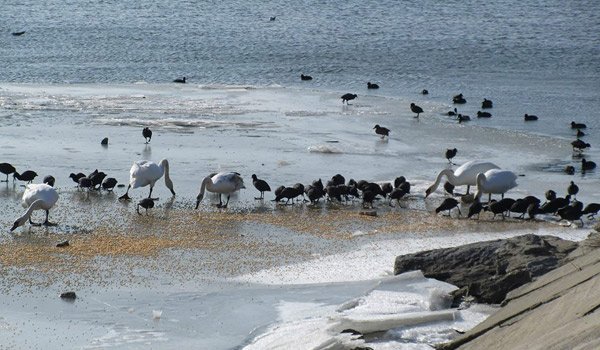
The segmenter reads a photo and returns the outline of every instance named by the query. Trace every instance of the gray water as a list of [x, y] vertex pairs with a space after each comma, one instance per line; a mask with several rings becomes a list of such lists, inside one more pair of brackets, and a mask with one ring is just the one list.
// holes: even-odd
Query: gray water
[[[565, 137], [573, 136], [565, 128], [572, 119], [598, 128], [597, 110], [600, 105], [600, 4], [595, 1], [499, 1], [482, 3], [473, 1], [318, 1], [162, 1], [25, 1], [3, 4], [2, 24], [4, 35], [0, 35], [0, 81], [23, 83], [96, 83], [167, 82], [185, 75], [190, 82], [205, 85], [274, 85], [302, 87], [366, 94], [366, 81], [378, 82], [382, 88], [375, 93], [387, 96], [407, 96], [419, 103], [435, 102], [450, 105], [452, 95], [462, 92], [469, 103], [458, 110], [473, 116], [484, 98], [492, 98], [500, 109], [486, 125]], [[543, 121], [532, 127], [521, 122], [524, 113], [539, 115]], [[312, 75], [315, 79], [307, 83], [299, 80], [300, 73]], [[427, 98], [419, 95], [424, 87], [431, 92]], [[9, 32], [24, 31], [24, 36], [14, 37]]]

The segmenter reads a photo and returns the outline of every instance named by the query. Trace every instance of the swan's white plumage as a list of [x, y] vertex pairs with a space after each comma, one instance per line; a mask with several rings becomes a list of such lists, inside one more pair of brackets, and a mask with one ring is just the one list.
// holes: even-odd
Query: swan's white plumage
[[203, 179], [201, 186], [200, 192], [197, 197], [197, 208], [199, 203], [203, 198], [205, 190], [210, 192], [229, 195], [234, 192], [239, 190], [245, 188], [245, 186], [242, 178], [239, 173], [233, 172], [221, 172], [211, 176], [210, 175]]
[[30, 184], [27, 185], [22, 197], [22, 203], [23, 207], [27, 208], [37, 200], [42, 200], [41, 209], [46, 210], [50, 210], [55, 204], [58, 200], [59, 196], [55, 188], [46, 184]]
[[57, 203], [59, 196], [55, 188], [46, 184], [31, 184], [27, 185], [22, 197], [22, 204], [27, 210], [23, 215], [16, 220], [11, 229], [11, 232], [18, 227], [23, 225], [28, 221], [35, 210], [46, 210], [46, 219], [45, 224], [48, 224], [48, 211]]
[[506, 170], [492, 169], [485, 172], [479, 173], [477, 176], [477, 190], [475, 198], [479, 199], [483, 193], [496, 194], [503, 194], [509, 190], [517, 186], [516, 180], [517, 176], [514, 172]]
[[164, 175], [166, 187], [170, 190], [173, 195], [175, 195], [172, 182], [169, 175], [169, 164], [167, 159], [162, 159], [159, 164], [145, 160], [135, 161], [130, 170], [130, 179], [128, 188], [126, 194], [119, 198], [124, 199], [129, 199], [128, 192], [130, 188], [136, 188], [150, 186], [150, 196], [156, 182]]
[[164, 168], [153, 162], [145, 160], [141, 160], [133, 163], [133, 164], [130, 170], [130, 182], [131, 188], [135, 188], [142, 187], [149, 185], [154, 186], [155, 182], [163, 176], [164, 172]]
[[500, 169], [497, 165], [493, 163], [474, 160], [464, 163], [453, 172], [451, 169], [443, 169], [438, 175], [434, 184], [427, 189], [426, 196], [427, 196], [436, 190], [444, 176], [445, 176], [452, 185], [457, 186], [465, 185], [470, 186], [475, 186], [477, 183], [477, 176], [479, 173], [483, 173], [491, 169]]

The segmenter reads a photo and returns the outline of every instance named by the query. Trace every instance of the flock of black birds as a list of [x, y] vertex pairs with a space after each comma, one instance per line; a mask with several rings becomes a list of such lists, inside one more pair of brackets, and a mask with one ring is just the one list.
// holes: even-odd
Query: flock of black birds
[[[582, 202], [576, 200], [576, 195], [579, 191], [579, 188], [572, 180], [567, 188], [565, 197], [557, 197], [556, 191], [550, 190], [546, 191], [545, 195], [546, 201], [542, 204], [540, 199], [534, 196], [527, 196], [519, 199], [505, 198], [498, 200], [493, 200], [485, 205], [477, 200], [470, 204], [468, 211], [467, 218], [477, 217], [479, 220], [479, 216], [482, 211], [492, 212], [494, 219], [498, 214], [504, 219], [510, 216], [511, 213], [518, 214], [517, 218], [524, 219], [526, 214], [528, 215], [528, 220], [534, 220], [536, 216], [544, 214], [558, 217], [560, 221], [565, 220], [571, 222], [580, 221], [583, 226], [582, 216], [587, 215], [588, 219], [593, 219], [600, 209], [600, 203], [590, 203], [584, 207]], [[462, 214], [460, 211], [460, 202], [454, 198], [446, 198], [436, 210], [436, 213], [447, 211], [449, 216], [454, 208], [457, 208], [459, 218]]]
[[[364, 180], [356, 181], [351, 179], [346, 183], [344, 176], [340, 174], [336, 174], [324, 185], [321, 179], [314, 180], [311, 184], [306, 186], [301, 183], [297, 183], [291, 186], [280, 186], [274, 191], [275, 197], [274, 201], [279, 203], [285, 199], [285, 204], [294, 204], [294, 200], [300, 197], [299, 201], [315, 204], [324, 197], [327, 202], [346, 203], [361, 199], [363, 208], [373, 208], [373, 203], [379, 196], [385, 200], [393, 207], [393, 200], [400, 206], [400, 200], [410, 193], [411, 185], [403, 176], [397, 177], [393, 183], [386, 182], [381, 184]], [[583, 226], [582, 216], [587, 215], [591, 221], [600, 209], [600, 203], [591, 203], [584, 207], [582, 202], [576, 200], [576, 195], [579, 191], [578, 187], [572, 180], [564, 197], [557, 197], [556, 192], [552, 190], [545, 192], [546, 202], [542, 203], [540, 199], [530, 195], [520, 199], [504, 198], [497, 200], [493, 200], [486, 204], [482, 203], [477, 199], [469, 205], [467, 218], [478, 218], [482, 211], [493, 213], [492, 221], [499, 214], [503, 219], [510, 217], [510, 213], [519, 214], [517, 218], [524, 219], [527, 213], [529, 221], [535, 219], [536, 215], [551, 215], [559, 217], [559, 221], [566, 220], [571, 222], [579, 220]], [[445, 198], [435, 210], [436, 214], [447, 211], [450, 217], [452, 210], [457, 208], [459, 218], [462, 214], [460, 210], [461, 202], [454, 197], [454, 186], [446, 182], [443, 188], [453, 197]], [[264, 192], [270, 192], [271, 188], [267, 182], [253, 173], [252, 177], [254, 186], [260, 193], [260, 197], [256, 197], [257, 200], [264, 200]], [[457, 153], [455, 148], [446, 155], [449, 161]]]
[[[410, 193], [411, 185], [403, 176], [397, 177], [393, 183], [386, 183], [380, 184], [364, 180], [356, 181], [350, 178], [347, 183], [345, 177], [340, 174], [336, 174], [324, 185], [321, 179], [314, 180], [312, 183], [306, 186], [300, 182], [288, 187], [283, 185], [274, 190], [275, 197], [274, 201], [278, 203], [285, 200], [285, 204], [293, 204], [298, 197], [302, 197], [301, 201], [316, 204], [323, 198], [327, 201], [341, 203], [355, 202], [355, 200], [362, 199], [363, 208], [373, 208], [373, 203], [379, 195], [388, 201], [389, 206], [395, 206], [391, 203], [395, 200], [400, 206], [400, 201], [405, 195]], [[258, 178], [256, 174], [252, 174], [253, 186], [260, 192], [260, 197], [254, 197], [258, 200], [264, 200], [264, 192], [271, 192], [271, 188], [265, 180]]]
[[111, 191], [116, 187], [118, 182], [115, 178], [111, 177], [107, 177], [107, 174], [103, 172], [96, 169], [91, 174], [87, 175], [81, 172], [76, 174], [72, 172], [69, 176], [77, 185], [78, 190], [93, 190], [98, 191], [102, 190]]
[[[581, 169], [582, 173], [593, 170], [597, 167], [596, 163], [592, 161], [588, 161], [583, 155], [583, 151], [587, 148], [591, 148], [591, 144], [585, 142], [580, 138], [586, 135], [582, 130], [587, 128], [586, 124], [581, 123], [577, 123], [573, 121], [571, 123], [571, 129], [577, 130], [576, 139], [571, 143], [575, 156], [581, 158]], [[573, 175], [575, 172], [575, 167], [571, 165], [567, 165], [564, 170], [566, 174]]]

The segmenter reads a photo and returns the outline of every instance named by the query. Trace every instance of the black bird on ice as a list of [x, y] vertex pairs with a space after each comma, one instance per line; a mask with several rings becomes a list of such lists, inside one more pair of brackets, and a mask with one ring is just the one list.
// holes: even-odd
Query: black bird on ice
[[341, 97], [343, 104], [345, 101], [348, 105], [348, 101], [352, 100], [356, 98], [357, 98], [357, 94], [347, 93], [341, 96]]
[[418, 118], [420, 113], [423, 113], [423, 109], [415, 104], [413, 103], [411, 103], [410, 107], [412, 112], [418, 114], [414, 117], [417, 118]]
[[142, 134], [143, 136], [146, 140], [146, 144], [148, 144], [151, 140], [152, 135], [152, 131], [148, 128], [150, 127], [146, 127], [142, 130]]
[[381, 135], [381, 137], [382, 139], [386, 137], [386, 135], [389, 139], [389, 134], [390, 130], [388, 128], [382, 127], [377, 124], [378, 125], [375, 125], [373, 129], [375, 129], [376, 134]]

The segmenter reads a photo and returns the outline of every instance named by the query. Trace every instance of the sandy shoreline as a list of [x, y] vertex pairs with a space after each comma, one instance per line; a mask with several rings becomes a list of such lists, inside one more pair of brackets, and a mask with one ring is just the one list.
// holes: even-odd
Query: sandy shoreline
[[[0, 344], [15, 348], [59, 348], [67, 341], [79, 348], [142, 348], [152, 345], [160, 348], [189, 347], [208, 347], [224, 349], [245, 344], [272, 326], [282, 311], [277, 309], [295, 300], [307, 307], [316, 301], [325, 305], [341, 304], [367, 292], [379, 284], [378, 279], [390, 277], [396, 255], [427, 249], [458, 245], [489, 239], [503, 238], [526, 233], [552, 234], [575, 240], [583, 239], [589, 230], [560, 226], [546, 222], [524, 222], [520, 220], [492, 221], [487, 218], [477, 221], [436, 216], [421, 210], [396, 209], [380, 210], [377, 217], [360, 215], [357, 207], [314, 209], [297, 206], [268, 211], [236, 210], [229, 211], [156, 208], [149, 216], [131, 213], [126, 206], [115, 204], [105, 211], [104, 222], [125, 215], [118, 224], [60, 233], [34, 228], [3, 238], [0, 246], [1, 304], [6, 313], [0, 320], [0, 334], [7, 335]], [[61, 300], [58, 294], [74, 290], [79, 297], [73, 304]], [[70, 247], [55, 248], [57, 242], [69, 239]], [[289, 336], [275, 333], [268, 336], [283, 341]], [[70, 331], [63, 337], [55, 338], [66, 330]]]
[[[323, 203], [319, 206], [279, 206], [272, 211], [244, 210], [221, 211], [209, 208], [199, 211], [162, 207], [156, 208], [148, 215], [130, 214], [126, 205], [115, 203], [102, 214], [104, 224], [84, 222], [51, 228], [26, 227], [19, 232], [2, 238], [0, 246], [0, 267], [5, 277], [2, 284], [8, 289], [14, 282], [31, 287], [66, 286], [75, 287], [98, 284], [142, 284], [149, 278], [143, 272], [136, 277], [136, 271], [161, 271], [175, 282], [198, 278], [225, 279], [256, 273], [262, 270], [306, 262], [319, 257], [347, 252], [369, 243], [416, 238], [446, 237], [451, 242], [453, 235], [473, 235], [473, 238], [512, 232], [562, 231], [568, 235], [582, 230], [558, 226], [547, 222], [535, 222], [511, 219], [505, 221], [491, 220], [491, 215], [483, 215], [480, 221], [436, 216], [421, 210], [396, 208], [380, 209], [377, 217], [360, 215], [360, 205], [345, 206]], [[53, 217], [60, 222], [74, 216], [63, 205], [60, 214]], [[69, 240], [70, 246], [61, 248], [55, 244]]]

